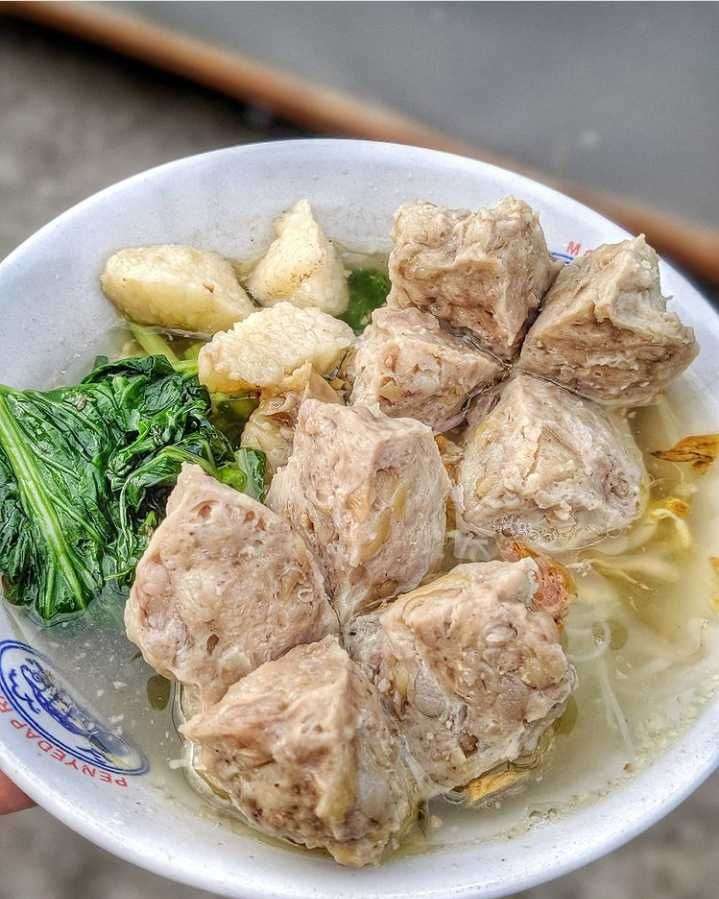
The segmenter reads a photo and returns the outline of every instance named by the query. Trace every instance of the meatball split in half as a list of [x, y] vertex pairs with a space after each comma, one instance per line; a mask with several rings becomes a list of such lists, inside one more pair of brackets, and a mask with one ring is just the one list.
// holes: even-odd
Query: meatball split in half
[[458, 505], [460, 530], [477, 535], [513, 537], [543, 551], [560, 551], [581, 548], [631, 524], [642, 512], [647, 494], [647, 477], [640, 450], [634, 441], [625, 418], [546, 381], [521, 374], [507, 384], [496, 407], [469, 430], [459, 471]]
[[390, 418], [369, 408], [340, 406], [309, 399], [302, 404], [298, 416], [292, 454], [287, 465], [276, 473], [266, 499], [269, 507], [286, 519], [313, 551], [325, 575], [327, 589], [341, 620], [345, 621], [374, 604], [417, 586], [442, 559], [445, 534], [445, 507], [450, 485], [430, 428], [414, 420]]
[[560, 267], [551, 257], [536, 213], [526, 203], [508, 196], [494, 206], [474, 211], [446, 209], [424, 201], [401, 206], [395, 216], [389, 269], [392, 286], [388, 304], [404, 308], [413, 307], [430, 312], [451, 326], [468, 330], [491, 352], [500, 358], [511, 359], [516, 355], [532, 316]]
[[312, 848], [325, 847], [339, 863], [357, 866], [378, 862], [386, 847], [394, 847], [415, 818], [419, 800], [417, 786], [402, 757], [399, 740], [391, 719], [384, 713], [378, 691], [332, 636], [319, 642], [295, 648], [276, 661], [266, 663], [233, 686], [219, 703], [192, 718], [183, 728], [184, 735], [201, 747], [200, 762], [205, 777], [226, 793], [246, 818], [263, 832]]
[[640, 237], [612, 245], [604, 245], [580, 257], [562, 270], [546, 297], [540, 314], [528, 334], [521, 353], [520, 365], [525, 371], [545, 377], [603, 405], [628, 407], [649, 404], [691, 363], [698, 351], [692, 329], [684, 326], [676, 315], [667, 309], [667, 300], [662, 296], [657, 253]]
[[167, 504], [167, 517], [155, 532], [137, 568], [135, 580], [124, 614], [128, 638], [138, 645], [146, 661], [161, 674], [197, 690], [201, 704], [207, 705], [221, 698], [229, 686], [254, 669], [300, 643], [310, 643], [338, 630], [337, 619], [328, 602], [319, 569], [300, 537], [292, 533], [286, 522], [260, 503], [206, 475], [198, 466], [185, 465]]
[[371, 323], [360, 339], [349, 369], [353, 384], [350, 402], [355, 405], [378, 405], [382, 412], [393, 417], [410, 417], [422, 422], [437, 432], [445, 431], [461, 423], [469, 399], [490, 388], [505, 376], [508, 369], [493, 357], [479, 350], [469, 342], [444, 330], [435, 317], [412, 308], [404, 310], [384, 307], [374, 311]]
[[419, 786], [426, 798], [460, 787], [504, 761], [510, 761], [535, 750], [542, 734], [561, 715], [575, 684], [575, 673], [560, 644], [560, 632], [552, 612], [544, 609], [543, 580], [536, 561], [526, 558], [519, 561], [461, 564], [445, 575], [397, 599], [386, 610], [356, 619], [348, 629], [348, 650], [373, 680], [406, 739], [408, 750], [426, 777]]

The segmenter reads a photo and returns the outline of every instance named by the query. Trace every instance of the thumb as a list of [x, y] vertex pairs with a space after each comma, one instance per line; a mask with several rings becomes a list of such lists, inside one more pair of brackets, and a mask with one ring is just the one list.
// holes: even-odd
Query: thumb
[[29, 808], [35, 804], [0, 771], [0, 815], [18, 811]]

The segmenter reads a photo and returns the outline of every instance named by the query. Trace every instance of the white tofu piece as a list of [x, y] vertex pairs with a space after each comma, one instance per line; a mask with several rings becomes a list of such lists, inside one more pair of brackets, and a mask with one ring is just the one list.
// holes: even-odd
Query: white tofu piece
[[228, 331], [219, 333], [199, 352], [199, 380], [212, 391], [235, 393], [274, 387], [299, 367], [309, 362], [319, 374], [325, 374], [335, 368], [354, 341], [354, 334], [348, 325], [317, 309], [301, 309], [287, 302], [283, 302], [268, 308], [257, 311]]
[[343, 264], [335, 247], [331, 244], [315, 219], [309, 202], [304, 198], [276, 220], [274, 227], [277, 236], [265, 255], [254, 268], [247, 282], [247, 287], [254, 298], [265, 307], [285, 300], [299, 307], [315, 307], [333, 315], [339, 315], [346, 310], [350, 298]]
[[231, 263], [216, 253], [179, 245], [160, 245], [123, 249], [114, 254], [107, 262], [101, 278], [102, 289], [108, 298], [130, 319], [139, 323], [209, 334], [228, 328], [250, 315], [256, 308], [238, 281]]

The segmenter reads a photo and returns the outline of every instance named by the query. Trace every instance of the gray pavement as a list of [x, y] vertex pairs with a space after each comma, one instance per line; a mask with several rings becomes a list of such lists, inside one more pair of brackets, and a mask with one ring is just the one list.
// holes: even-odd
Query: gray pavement
[[715, 3], [590, 3], [400, 2], [284, 3], [132, 2], [127, 10], [248, 54], [367, 99], [379, 99], [452, 134], [546, 172], [643, 199], [709, 223], [719, 224], [719, 155], [711, 150], [719, 141], [719, 53], [719, 5]]
[[[0, 258], [51, 217], [98, 189], [135, 172], [176, 157], [236, 143], [292, 135], [292, 130], [246, 109], [149, 70], [33, 29], [0, 21]], [[719, 892], [719, 855], [714, 846], [719, 803], [719, 779], [717, 775], [663, 822], [616, 853], [572, 875], [521, 895], [526, 899], [716, 899]], [[116, 860], [66, 829], [39, 809], [0, 819], [0, 899], [201, 899], [208, 894], [171, 884]], [[693, 147], [696, 152], [717, 155], [714, 145]], [[706, 217], [716, 219], [719, 213], [714, 206]]]

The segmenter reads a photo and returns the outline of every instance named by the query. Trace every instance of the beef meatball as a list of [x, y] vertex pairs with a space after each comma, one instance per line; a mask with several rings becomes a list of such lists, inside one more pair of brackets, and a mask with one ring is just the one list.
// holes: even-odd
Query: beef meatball
[[575, 673], [560, 644], [560, 632], [552, 614], [535, 601], [541, 592], [540, 572], [534, 560], [527, 558], [517, 561], [461, 564], [445, 575], [397, 599], [384, 611], [357, 619], [348, 629], [348, 649], [378, 687], [387, 708], [394, 714], [409, 751], [426, 776], [419, 786], [426, 798], [463, 785], [505, 761], [511, 761], [535, 750], [542, 734], [560, 716], [575, 685]]
[[369, 408], [340, 406], [307, 399], [299, 410], [290, 462], [274, 476], [267, 498], [268, 506], [288, 520], [293, 529], [303, 537], [316, 556], [325, 575], [328, 591], [342, 621], [377, 602], [417, 586], [425, 575], [441, 561], [445, 534], [445, 505], [450, 485], [430, 429], [415, 420], [390, 418]]
[[338, 630], [337, 618], [329, 605], [318, 568], [302, 539], [291, 532], [289, 526], [265, 506], [206, 475], [198, 466], [185, 465], [167, 504], [167, 516], [155, 532], [139, 564], [124, 614], [128, 638], [138, 645], [146, 661], [161, 674], [195, 689], [203, 705], [218, 700], [230, 685], [266, 661], [277, 658], [296, 644], [312, 642]]
[[493, 207], [474, 211], [446, 209], [423, 201], [404, 205], [396, 212], [389, 266], [392, 287], [388, 303], [402, 307], [416, 307], [432, 313], [452, 326], [468, 329], [495, 355], [509, 360], [515, 356], [532, 316], [560, 267], [549, 254], [537, 214], [526, 203], [508, 196]]
[[667, 310], [666, 299], [662, 296], [657, 255], [642, 236], [613, 245], [604, 245], [577, 259], [561, 271], [545, 299], [542, 310], [528, 334], [521, 353], [520, 366], [528, 372], [546, 377], [584, 396], [607, 406], [635, 406], [649, 404], [691, 363], [698, 351], [692, 329], [684, 326], [675, 313]]
[[313, 848], [325, 847], [340, 864], [359, 866], [378, 862], [386, 847], [394, 847], [415, 818], [418, 801], [417, 787], [403, 759], [396, 731], [383, 710], [377, 690], [332, 636], [323, 641], [291, 650], [280, 660], [266, 663], [232, 687], [218, 704], [192, 718], [182, 729], [185, 736], [200, 746], [200, 764], [204, 774], [216, 787], [226, 792], [239, 810], [262, 832]]
[[496, 407], [467, 433], [459, 477], [459, 526], [462, 531], [482, 536], [502, 535], [513, 537], [536, 548], [551, 551], [562, 551], [587, 545], [631, 524], [642, 512], [646, 497], [647, 477], [640, 452], [623, 417], [548, 382], [522, 374], [507, 384]]
[[436, 318], [413, 309], [402, 310], [384, 307], [373, 312], [371, 324], [362, 335], [350, 367], [353, 386], [350, 403], [360, 405], [376, 405], [389, 416], [415, 418], [439, 433], [461, 424], [468, 400], [497, 383], [505, 374], [506, 368], [493, 357], [480, 351], [476, 347], [441, 328]]

